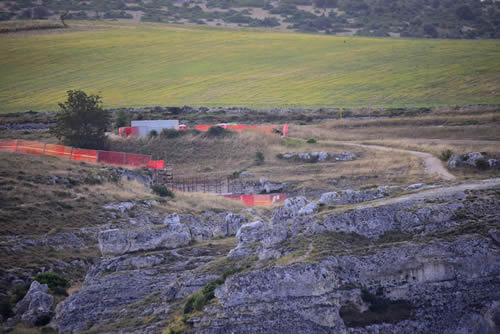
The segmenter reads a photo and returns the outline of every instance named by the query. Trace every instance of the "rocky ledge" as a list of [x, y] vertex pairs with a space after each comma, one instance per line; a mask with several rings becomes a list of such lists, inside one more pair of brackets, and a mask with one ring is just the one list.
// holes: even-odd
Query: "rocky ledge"
[[[394, 196], [389, 186], [362, 192], [338, 192], [326, 194], [318, 201], [309, 201], [305, 198], [288, 199], [284, 206], [276, 209], [272, 218], [247, 221], [244, 217], [225, 213], [212, 215], [219, 218], [219, 224], [209, 225], [206, 219], [176, 215], [158, 217], [140, 225], [118, 226], [101, 234], [99, 238], [104, 257], [89, 270], [82, 288], [57, 306], [55, 319], [51, 325], [58, 328], [60, 333], [90, 332], [95, 333], [357, 333], [499, 333], [500, 327], [500, 179], [424, 190]], [[238, 230], [236, 240], [231, 235]]]

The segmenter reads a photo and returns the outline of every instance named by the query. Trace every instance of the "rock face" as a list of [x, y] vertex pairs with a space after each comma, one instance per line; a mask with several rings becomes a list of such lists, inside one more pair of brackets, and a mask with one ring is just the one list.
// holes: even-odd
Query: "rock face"
[[[310, 201], [304, 197], [289, 198], [282, 207], [276, 209], [271, 218], [262, 217], [248, 224], [240, 215], [207, 213], [201, 217], [188, 215], [170, 215], [154, 223], [149, 229], [183, 225], [195, 243], [170, 249], [163, 247], [133, 251], [104, 258], [91, 268], [81, 289], [58, 305], [54, 323], [62, 334], [87, 330], [109, 333], [160, 333], [182, 316], [185, 333], [341, 333], [357, 334], [380, 333], [499, 333], [500, 323], [500, 218], [498, 195], [500, 180], [494, 182], [429, 189], [398, 197], [384, 198], [392, 189], [384, 187], [357, 192], [349, 191], [324, 194], [321, 201]], [[204, 287], [213, 286], [215, 298], [195, 312], [185, 310], [187, 298]], [[215, 236], [233, 234], [237, 229], [236, 242], [220, 239], [205, 240]]]
[[448, 166], [452, 168], [463, 167], [476, 167], [484, 169], [487, 168], [491, 168], [500, 166], [500, 159], [488, 159], [487, 153], [477, 152], [471, 152], [466, 154], [460, 155], [452, 155], [448, 161]]
[[282, 155], [283, 159], [288, 160], [296, 160], [301, 161], [299, 160], [310, 162], [321, 162], [329, 160], [340, 161], [351, 161], [356, 159], [357, 155], [352, 152], [342, 152], [338, 154], [333, 154], [325, 152], [314, 152], [310, 153], [287, 153]]
[[211, 281], [220, 276], [216, 271], [212, 272], [210, 263], [225, 256], [234, 243], [227, 240], [215, 240], [208, 243], [201, 243], [172, 250], [140, 251], [119, 256], [105, 258], [91, 268], [86, 277], [81, 289], [57, 305], [54, 323], [60, 334], [75, 333], [90, 329], [97, 333], [160, 333], [167, 325], [166, 321], [178, 310], [174, 306], [192, 293], [198, 290]]
[[385, 197], [390, 195], [392, 191], [390, 187], [376, 187], [378, 188], [359, 191], [349, 190], [345, 190], [337, 192], [332, 192], [324, 193], [321, 197], [318, 203], [324, 205], [354, 204], [373, 200]]
[[11, 324], [20, 321], [25, 325], [29, 327], [33, 327], [41, 317], [46, 317], [50, 318], [52, 314], [51, 310], [54, 300], [53, 296], [47, 293], [48, 287], [46, 284], [41, 285], [38, 281], [33, 281], [27, 293], [23, 299], [17, 303], [13, 311], [15, 315], [14, 319], [10, 321]]
[[[246, 222], [246, 217], [227, 212], [219, 214], [207, 212], [200, 218], [193, 215], [168, 215], [161, 223], [146, 221], [138, 227], [125, 229], [121, 228], [116, 228], [107, 230], [100, 232], [98, 237], [100, 252], [105, 256], [115, 256], [133, 252], [160, 249], [172, 249], [187, 245], [194, 240], [206, 240], [215, 237], [225, 237], [235, 235], [242, 224]], [[113, 209], [120, 210], [124, 207], [129, 208], [122, 203], [113, 207]]]
[[99, 234], [99, 247], [102, 254], [106, 256], [113, 255], [117, 255], [144, 250], [151, 250], [161, 248], [171, 249], [186, 245], [192, 240], [189, 230], [186, 225], [178, 223], [176, 224], [171, 223], [163, 227], [151, 227], [138, 230], [127, 230], [113, 229], [104, 231]]

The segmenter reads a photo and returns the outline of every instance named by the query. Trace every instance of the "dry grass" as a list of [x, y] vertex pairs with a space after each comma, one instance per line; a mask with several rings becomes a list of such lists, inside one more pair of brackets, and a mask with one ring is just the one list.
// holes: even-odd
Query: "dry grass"
[[[299, 188], [305, 187], [326, 190], [338, 188], [352, 187], [356, 188], [365, 184], [408, 183], [431, 181], [433, 180], [424, 174], [420, 161], [411, 155], [401, 154], [397, 155], [344, 145], [321, 142], [309, 145], [305, 140], [292, 138], [281, 138], [277, 135], [255, 132], [242, 132], [227, 137], [207, 138], [206, 136], [189, 134], [178, 138], [129, 139], [115, 141], [113, 149], [151, 154], [155, 157], [167, 157], [167, 161], [172, 165], [175, 178], [192, 177], [227, 177], [236, 172], [245, 171], [256, 175], [256, 179], [264, 177], [273, 181], [288, 182]], [[336, 162], [331, 161], [316, 163], [290, 161], [278, 158], [278, 154], [322, 151], [334, 154], [346, 151], [354, 151], [359, 157], [356, 161]], [[261, 166], [255, 163], [255, 152], [262, 152], [266, 158]], [[312, 133], [317, 129], [310, 126]]]

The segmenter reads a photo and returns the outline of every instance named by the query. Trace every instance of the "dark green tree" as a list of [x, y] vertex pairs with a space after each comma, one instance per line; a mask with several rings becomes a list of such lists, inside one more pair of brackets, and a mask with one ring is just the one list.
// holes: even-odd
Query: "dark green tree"
[[128, 113], [127, 112], [123, 110], [119, 110], [116, 115], [114, 128], [117, 129], [121, 127], [124, 127], [129, 126], [130, 122]]
[[84, 92], [80, 90], [70, 90], [67, 92], [68, 96], [67, 102], [59, 103], [60, 111], [56, 116], [56, 125], [50, 129], [51, 133], [64, 143], [76, 147], [94, 149], [103, 149], [106, 145], [106, 137], [105, 133], [111, 124], [111, 113], [102, 109], [101, 97], [97, 95], [88, 95]]

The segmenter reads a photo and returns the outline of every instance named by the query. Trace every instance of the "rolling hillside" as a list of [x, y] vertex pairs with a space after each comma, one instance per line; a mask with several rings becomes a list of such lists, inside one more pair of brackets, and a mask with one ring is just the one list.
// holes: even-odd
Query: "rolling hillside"
[[386, 107], [485, 104], [500, 104], [500, 40], [443, 40], [391, 39], [313, 35], [283, 32], [153, 24], [107, 23], [72, 22], [70, 29], [64, 30], [8, 34], [0, 35], [0, 112], [55, 110], [69, 89], [81, 89], [102, 95], [105, 107], [171, 105], [214, 106], [244, 106], [256, 108], [291, 107], [340, 107], [375, 106]]

